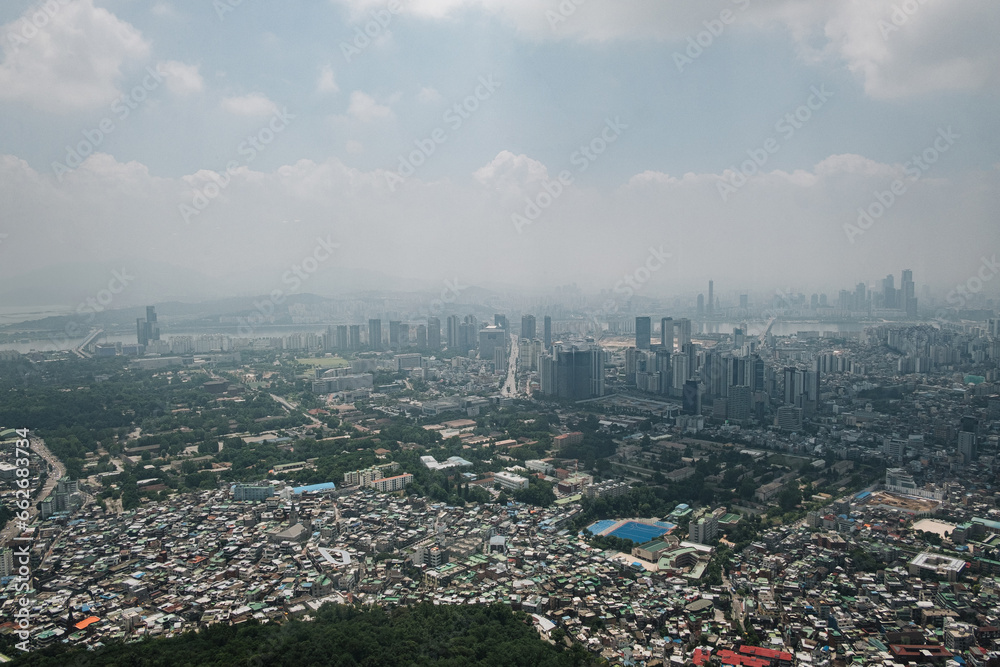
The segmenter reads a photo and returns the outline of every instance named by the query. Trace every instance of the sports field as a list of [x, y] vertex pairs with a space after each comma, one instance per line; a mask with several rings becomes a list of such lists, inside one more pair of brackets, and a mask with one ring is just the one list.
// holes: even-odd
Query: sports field
[[642, 544], [672, 531], [677, 525], [650, 519], [638, 519], [636, 520], [602, 520], [590, 525], [588, 529], [595, 535], [610, 535], [622, 539], [628, 539], [637, 544]]

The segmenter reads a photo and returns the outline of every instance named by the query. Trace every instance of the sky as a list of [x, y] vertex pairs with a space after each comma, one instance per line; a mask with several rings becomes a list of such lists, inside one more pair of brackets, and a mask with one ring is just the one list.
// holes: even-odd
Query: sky
[[[540, 291], [572, 283], [593, 292], [614, 290], [631, 276], [635, 291], [651, 297], [703, 290], [711, 277], [718, 291], [789, 289], [831, 292], [912, 268], [917, 284], [944, 293], [990, 266], [998, 247], [1000, 4], [986, 0], [690, 0], [290, 0], [169, 0], [5, 0], [0, 12], [0, 302], [70, 302], [103, 289], [118, 270], [127, 277], [118, 303], [267, 293], [276, 289], [324, 294], [357, 289], [435, 289], [448, 280], [497, 289]], [[982, 287], [996, 293], [1000, 279]]]

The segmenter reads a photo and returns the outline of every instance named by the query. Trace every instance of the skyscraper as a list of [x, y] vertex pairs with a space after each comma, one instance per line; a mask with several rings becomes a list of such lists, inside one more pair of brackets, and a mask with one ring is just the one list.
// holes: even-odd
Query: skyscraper
[[672, 317], [665, 317], [661, 319], [661, 346], [672, 353], [674, 349], [674, 323]]
[[714, 315], [714, 281], [709, 280], [708, 299], [707, 308], [706, 312], [709, 318]]
[[745, 385], [730, 386], [727, 407], [727, 418], [731, 420], [743, 422], [749, 419], [751, 412], [752, 396], [750, 387]]
[[400, 346], [400, 334], [401, 322], [390, 320], [389, 323], [389, 345], [390, 349], [398, 349]]
[[650, 349], [651, 337], [651, 317], [636, 317], [635, 322], [635, 345], [637, 349], [644, 350]]
[[915, 286], [912, 277], [912, 271], [908, 269], [902, 271], [901, 285], [899, 292], [899, 302], [898, 307], [904, 310], [909, 317], [916, 317], [917, 313], [917, 300], [915, 296]]
[[478, 331], [478, 335], [480, 358], [485, 360], [492, 361], [495, 359], [495, 350], [500, 349], [505, 351], [509, 337], [506, 330], [498, 326], [488, 326]]
[[446, 341], [449, 349], [454, 349], [458, 346], [459, 327], [461, 320], [457, 315], [449, 315], [446, 319]]
[[349, 325], [349, 349], [353, 351], [360, 350], [361, 346], [360, 325]]
[[439, 318], [435, 317], [429, 317], [427, 321], [427, 346], [429, 349], [436, 350], [440, 349], [441, 345], [441, 323]]
[[896, 298], [896, 291], [894, 287], [894, 276], [890, 274], [883, 279], [883, 307], [889, 309], [893, 309], [897, 307]]
[[552, 355], [544, 355], [540, 361], [540, 376], [542, 384], [541, 390], [544, 395], [554, 395], [564, 399], [579, 400], [597, 397], [604, 395], [604, 352], [598, 347], [582, 348], [573, 346], [566, 348], [557, 346]]
[[137, 344], [146, 345], [151, 341], [156, 341], [160, 340], [160, 330], [157, 321], [157, 316], [155, 310], [155, 306], [146, 306], [146, 319], [137, 318], [136, 329], [137, 327]]
[[546, 350], [550, 349], [552, 345], [552, 320], [550, 316], [546, 315], [543, 321], [543, 335], [544, 337], [543, 342]]
[[695, 379], [685, 381], [683, 386], [682, 401], [682, 410], [685, 414], [696, 415], [701, 413], [701, 389], [699, 381]]
[[536, 333], [536, 319], [534, 315], [523, 315], [521, 325], [521, 339], [534, 340]]
[[501, 328], [505, 330], [509, 330], [508, 320], [505, 314], [494, 314], [494, 325]]
[[368, 332], [368, 338], [369, 348], [380, 352], [382, 349], [381, 319], [369, 319]]
[[697, 296], [696, 314], [698, 318], [704, 317], [705, 313], [705, 299], [704, 294], [699, 293]]
[[967, 416], [962, 418], [961, 422], [960, 431], [958, 435], [958, 453], [963, 457], [963, 462], [967, 465], [976, 461], [978, 457], [977, 442], [978, 421], [975, 417]]
[[683, 346], [691, 342], [691, 321], [687, 318], [683, 318], [677, 321], [676, 342], [678, 348], [683, 348]]

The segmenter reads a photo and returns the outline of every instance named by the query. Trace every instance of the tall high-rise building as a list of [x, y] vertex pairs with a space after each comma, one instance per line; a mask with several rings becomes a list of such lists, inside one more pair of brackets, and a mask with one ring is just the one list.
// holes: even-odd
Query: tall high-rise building
[[458, 315], [451, 315], [446, 318], [446, 341], [449, 349], [455, 349], [458, 344], [459, 328], [461, 321]]
[[676, 322], [676, 343], [678, 348], [683, 348], [683, 346], [691, 342], [691, 335], [692, 331], [691, 326], [691, 320], [687, 318], [682, 318]]
[[865, 283], [858, 283], [855, 290], [855, 303], [856, 305], [855, 310], [860, 312], [869, 311], [869, 300], [867, 296], [867, 288]]
[[160, 329], [157, 322], [157, 316], [155, 310], [155, 306], [146, 306], [146, 319], [137, 318], [137, 344], [146, 345], [151, 341], [160, 341]]
[[149, 329], [150, 340], [160, 340], [160, 330], [157, 321], [157, 317], [154, 306], [146, 306], [146, 322]]
[[803, 408], [807, 393], [806, 382], [807, 376], [806, 372], [794, 367], [786, 367], [784, 370], [784, 404]]
[[503, 329], [506, 331], [509, 330], [508, 319], [506, 315], [502, 314], [494, 314], [494, 325]]
[[429, 317], [427, 321], [426, 332], [427, 330], [427, 348], [434, 350], [439, 350], [441, 346], [441, 323], [439, 318], [435, 317]]
[[390, 349], [397, 349], [401, 346], [400, 335], [401, 322], [399, 321], [389, 320], [389, 345]]
[[682, 412], [691, 415], [696, 415], [701, 413], [701, 386], [699, 381], [695, 379], [691, 379], [684, 382], [682, 393]]
[[556, 396], [563, 399], [580, 400], [603, 396], [605, 391], [604, 376], [604, 352], [597, 345], [587, 348], [575, 347], [557, 347], [551, 355], [543, 355], [540, 361], [540, 376], [542, 384], [541, 390], [543, 394]]
[[731, 420], [743, 422], [750, 418], [752, 402], [752, 393], [750, 387], [746, 385], [737, 385], [729, 388], [727, 408], [727, 418]]
[[381, 323], [381, 319], [369, 319], [368, 330], [368, 340], [369, 348], [373, 350], [380, 351], [383, 349], [382, 342]]
[[700, 318], [704, 317], [705, 313], [705, 299], [704, 294], [700, 293], [697, 295], [696, 310], [696, 316]]
[[684, 384], [690, 376], [689, 371], [689, 357], [685, 354], [676, 354], [671, 357], [672, 377], [671, 395], [679, 398], [682, 394]]
[[674, 349], [674, 323], [672, 317], [665, 317], [661, 319], [661, 346], [672, 353]]
[[883, 279], [883, 307], [889, 309], [893, 309], [897, 307], [896, 296], [896, 291], [894, 285], [894, 276], [890, 274]]
[[495, 351], [498, 349], [506, 351], [507, 344], [509, 339], [507, 332], [504, 328], [493, 325], [479, 330], [478, 335], [480, 358], [485, 360], [492, 361], [495, 359]]
[[337, 325], [336, 329], [335, 344], [337, 350], [343, 351], [350, 350], [348, 330], [348, 325]]
[[521, 339], [533, 340], [536, 335], [536, 319], [534, 315], [523, 315], [521, 323]]
[[548, 350], [552, 347], [552, 321], [551, 316], [545, 315], [543, 322], [543, 341], [545, 349]]
[[906, 269], [902, 271], [901, 285], [899, 292], [900, 302], [898, 307], [904, 310], [909, 317], [916, 317], [917, 313], [917, 300], [915, 294], [915, 285], [912, 278], [912, 270]]
[[650, 349], [651, 339], [651, 317], [635, 317], [635, 334], [636, 348], [642, 350], [646, 350]]
[[417, 348], [422, 349], [427, 348], [427, 326], [422, 324], [417, 326], [416, 333], [416, 344]]
[[966, 416], [961, 419], [960, 431], [958, 435], [958, 452], [962, 457], [965, 464], [970, 464], [976, 461], [978, 457], [977, 439], [978, 429], [978, 420], [974, 417], [970, 416]]
[[706, 310], [708, 317], [712, 317], [714, 314], [714, 281], [709, 279], [707, 310]]
[[355, 351], [360, 350], [361, 344], [360, 325], [349, 325], [349, 345], [348, 349]]

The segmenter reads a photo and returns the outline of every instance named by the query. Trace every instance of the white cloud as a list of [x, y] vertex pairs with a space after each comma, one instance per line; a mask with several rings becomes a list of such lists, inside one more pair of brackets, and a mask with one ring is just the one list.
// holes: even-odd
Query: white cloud
[[123, 69], [148, 57], [150, 45], [135, 28], [104, 9], [94, 7], [92, 0], [78, 0], [68, 4], [60, 2], [34, 5], [18, 19], [0, 28], [4, 58], [0, 66], [0, 98], [26, 103], [41, 110], [59, 112], [95, 109], [109, 104], [121, 94], [117, 86], [123, 77]]
[[363, 122], [370, 122], [380, 119], [391, 118], [393, 114], [389, 106], [379, 104], [373, 97], [361, 91], [355, 91], [351, 93], [349, 106], [347, 111], [349, 115]]
[[150, 11], [155, 16], [159, 18], [178, 18], [179, 14], [170, 2], [158, 2], [153, 5]]
[[[861, 80], [867, 93], [874, 98], [900, 98], [942, 91], [971, 90], [1000, 87], [1000, 41], [995, 37], [1000, 18], [1000, 4], [992, 0], [952, 0], [943, 3], [926, 0], [839, 0], [835, 2], [804, 2], [800, 0], [708, 0], [696, 3], [665, 2], [661, 0], [591, 0], [585, 3], [529, 0], [410, 0], [402, 11], [434, 19], [454, 18], [471, 7], [499, 15], [528, 39], [593, 42], [653, 40], [675, 43], [679, 52], [711, 22], [717, 23], [722, 11], [732, 11], [733, 19], [710, 41], [727, 39], [727, 34], [749, 31], [772, 31], [775, 27], [786, 30], [807, 62], [829, 61], [842, 64]], [[348, 7], [357, 22], [384, 7], [384, 0], [333, 0]]]
[[523, 154], [516, 155], [509, 151], [503, 150], [493, 160], [474, 172], [473, 176], [479, 183], [503, 197], [517, 199], [536, 191], [539, 185], [548, 178], [548, 170], [544, 164]]
[[166, 75], [166, 84], [169, 91], [177, 95], [185, 96], [193, 93], [200, 92], [204, 89], [204, 81], [199, 72], [199, 65], [187, 65], [178, 61], [166, 61], [158, 64], [157, 69]]
[[359, 141], [355, 140], [349, 140], [346, 144], [346, 150], [350, 153], [356, 155], [360, 154], [364, 152], [364, 148], [363, 144]]
[[[931, 170], [920, 180], [905, 180], [906, 192], [851, 245], [843, 229], [896, 178], [907, 178], [900, 166], [874, 162], [862, 156], [833, 155], [810, 169], [756, 174], [724, 203], [718, 194], [719, 173], [673, 175], [650, 171], [637, 174], [618, 188], [591, 187], [582, 180], [564, 188], [520, 234], [513, 225], [511, 214], [524, 214], [525, 196], [551, 171], [536, 160], [504, 150], [477, 172], [472, 182], [407, 180], [407, 187], [389, 191], [384, 170], [360, 171], [334, 159], [317, 163], [305, 159], [265, 173], [240, 166], [219, 194], [187, 226], [179, 213], [179, 204], [191, 205], [193, 189], [220, 180], [206, 170], [179, 178], [159, 178], [137, 162], [120, 163], [107, 154], [94, 154], [60, 181], [11, 156], [0, 156], [0, 199], [5, 205], [3, 251], [16, 247], [0, 266], [0, 281], [37, 267], [38, 258], [53, 264], [84, 256], [97, 260], [126, 256], [142, 260], [169, 257], [187, 270], [211, 266], [221, 275], [236, 276], [254, 266], [252, 281], [238, 289], [265, 291], [279, 286], [286, 267], [308, 253], [315, 238], [329, 235], [344, 248], [330, 271], [355, 272], [369, 267], [372, 253], [399, 275], [420, 275], [430, 280], [465, 275], [472, 284], [485, 270], [481, 253], [467, 252], [469, 239], [490, 249], [490, 256], [513, 258], [506, 279], [527, 286], [554, 279], [576, 281], [588, 289], [607, 289], [644, 259], [651, 243], [673, 254], [672, 263], [644, 288], [643, 295], [668, 294], [700, 286], [704, 266], [733, 267], [728, 275], [715, 274], [716, 283], [740, 281], [741, 287], [787, 285], [791, 275], [803, 289], [812, 284], [832, 293], [861, 279], [873, 280], [907, 265], [921, 283], [966, 280], [985, 248], [996, 247], [995, 193], [1000, 185], [1000, 170], [970, 171], [951, 178]], [[318, 293], [336, 288], [317, 273], [307, 288]], [[303, 223], [292, 237], [273, 220], [302, 219]], [[152, 235], [163, 241], [154, 247], [137, 247], [134, 240]], [[934, 253], [925, 252], [927, 238], [934, 238]], [[427, 257], [444, 257], [448, 261], [427, 264]], [[214, 249], [224, 245], [230, 251], [220, 256]]]
[[323, 68], [317, 82], [317, 91], [321, 93], [337, 93], [340, 89], [334, 78], [334, 73], [331, 65], [327, 64]]
[[435, 103], [440, 101], [442, 97], [438, 91], [431, 87], [423, 87], [419, 92], [417, 96], [418, 101], [425, 103]]
[[237, 115], [252, 116], [263, 116], [272, 115], [278, 112], [278, 108], [276, 104], [265, 96], [261, 94], [254, 93], [245, 96], [233, 97], [227, 97], [222, 100], [222, 108], [226, 111]]

